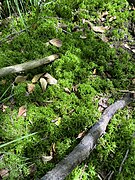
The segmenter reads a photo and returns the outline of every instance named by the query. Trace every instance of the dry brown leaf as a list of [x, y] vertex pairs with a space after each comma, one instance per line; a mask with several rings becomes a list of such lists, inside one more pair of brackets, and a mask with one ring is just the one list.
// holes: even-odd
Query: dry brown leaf
[[49, 41], [51, 45], [52, 44], [53, 46], [60, 47], [62, 46], [62, 41], [56, 38], [55, 38], [53, 39], [52, 39]]
[[82, 22], [83, 24], [88, 23], [90, 26], [92, 24], [89, 20], [83, 19], [82, 18]]
[[26, 117], [26, 112], [27, 110], [25, 106], [22, 106], [19, 108], [18, 117], [23, 116], [21, 117]]
[[71, 92], [68, 88], [64, 88], [64, 90], [65, 92], [70, 94]]
[[107, 16], [109, 14], [108, 11], [104, 11], [103, 13], [102, 11], [101, 17]]
[[67, 25], [62, 23], [58, 23], [58, 28], [62, 28], [62, 29], [66, 30], [68, 26]]
[[80, 38], [83, 39], [87, 39], [87, 36], [85, 35], [80, 35]]
[[132, 49], [132, 52], [135, 53], [135, 49]]
[[122, 44], [125, 48], [130, 49], [131, 49], [129, 45], [125, 43]]
[[9, 176], [9, 170], [7, 169], [1, 169], [0, 172], [0, 178], [4, 179], [2, 178], [7, 177]]
[[54, 143], [52, 143], [52, 149], [55, 154], [56, 152], [56, 144]]
[[42, 155], [42, 161], [45, 163], [52, 160], [54, 158], [51, 156], [46, 156]]
[[78, 90], [78, 85], [73, 85], [72, 88], [73, 92], [77, 92]]
[[108, 98], [102, 97], [104, 98], [100, 98], [99, 103], [98, 102], [99, 106], [103, 106], [101, 107], [106, 108], [108, 107], [108, 102], [107, 104]]
[[9, 106], [2, 105], [2, 111], [5, 112], [8, 107]]
[[15, 83], [21, 83], [26, 81], [27, 77], [28, 76], [17, 76], [15, 79]]
[[102, 23], [103, 22], [106, 21], [106, 17], [105, 19], [104, 17], [100, 19]]
[[80, 28], [82, 27], [76, 25], [76, 26], [73, 27], [72, 32], [83, 32], [84, 30], [84, 28]]
[[99, 112], [103, 112], [104, 110], [105, 109], [101, 106], [99, 106], [98, 109]]
[[79, 133], [76, 139], [80, 139], [84, 137], [86, 133], [85, 131], [81, 131], [83, 132]]
[[86, 23], [88, 23], [92, 30], [96, 32], [103, 33], [107, 30], [110, 28], [107, 26], [103, 27], [105, 26], [95, 26], [94, 24], [87, 20], [83, 19], [83, 24]]
[[113, 16], [109, 18], [109, 22], [111, 22], [116, 19], [116, 16]]
[[91, 27], [93, 31], [101, 33], [103, 33], [107, 30], [110, 28], [108, 26], [102, 27], [104, 26], [94, 26], [92, 25]]
[[45, 78], [40, 78], [40, 82], [43, 92], [45, 92], [47, 87], [47, 80], [46, 82]]
[[108, 42], [109, 41], [107, 37], [106, 38], [105, 34], [102, 34], [101, 36], [101, 40], [104, 42]]
[[93, 71], [93, 75], [94, 75], [98, 72], [97, 71], [95, 68]]
[[48, 84], [52, 85], [57, 84], [57, 80], [54, 78], [48, 73], [47, 72], [44, 76], [46, 79]]
[[102, 13], [100, 18], [102, 22], [106, 20], [106, 17], [109, 13], [106, 11]]
[[39, 77], [43, 76], [43, 73], [39, 74], [38, 74], [33, 77], [32, 82], [33, 83], [37, 83], [37, 81], [41, 78]]
[[135, 85], [135, 78], [132, 79], [132, 84]]
[[54, 157], [56, 153], [56, 144], [54, 143], [53, 142], [51, 148], [50, 152], [50, 156]]
[[27, 86], [29, 94], [30, 93], [34, 92], [35, 86], [35, 84], [28, 84]]

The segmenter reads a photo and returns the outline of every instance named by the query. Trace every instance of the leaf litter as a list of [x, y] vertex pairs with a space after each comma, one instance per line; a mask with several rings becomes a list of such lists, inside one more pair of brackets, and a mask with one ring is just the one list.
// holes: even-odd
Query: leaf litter
[[45, 78], [40, 78], [40, 81], [41, 87], [44, 93], [46, 90], [47, 86], [47, 82]]
[[59, 48], [62, 46], [62, 41], [60, 39], [54, 38], [55, 39], [51, 39], [49, 42], [50, 44]]

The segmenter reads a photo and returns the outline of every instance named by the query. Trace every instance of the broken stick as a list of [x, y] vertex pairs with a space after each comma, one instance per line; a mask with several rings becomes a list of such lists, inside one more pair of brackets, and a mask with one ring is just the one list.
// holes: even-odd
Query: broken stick
[[63, 180], [73, 169], [88, 157], [96, 144], [99, 137], [105, 133], [107, 125], [112, 117], [116, 112], [118, 110], [123, 108], [127, 105], [132, 101], [133, 101], [135, 97], [133, 93], [129, 93], [122, 99], [117, 101], [113, 104], [111, 105], [105, 110], [100, 119], [88, 132], [88, 133], [74, 149], [70, 154], [57, 164], [55, 168], [50, 171], [45, 175], [40, 179], [42, 180]]
[[57, 60], [59, 56], [56, 54], [49, 56], [42, 59], [36, 60], [31, 61], [20, 64], [15, 65], [7, 67], [1, 68], [0, 71], [0, 77], [6, 76], [6, 75], [10, 74], [23, 72], [28, 70], [33, 69], [42, 65], [43, 65], [53, 62], [56, 58]]

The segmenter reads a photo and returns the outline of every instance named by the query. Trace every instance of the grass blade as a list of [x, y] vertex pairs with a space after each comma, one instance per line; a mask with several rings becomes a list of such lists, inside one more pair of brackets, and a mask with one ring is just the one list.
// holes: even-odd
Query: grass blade
[[11, 144], [17, 142], [21, 140], [29, 137], [34, 135], [38, 133], [39, 132], [34, 132], [34, 133], [23, 136], [17, 139], [11, 141], [4, 144], [2, 144], [1, 143], [0, 148], [2, 148]]

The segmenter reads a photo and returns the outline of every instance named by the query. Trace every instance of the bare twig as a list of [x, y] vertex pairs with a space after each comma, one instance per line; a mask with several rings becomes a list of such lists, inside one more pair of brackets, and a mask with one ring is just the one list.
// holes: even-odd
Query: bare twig
[[122, 169], [122, 167], [124, 163], [127, 158], [129, 152], [129, 148], [126, 152], [126, 153], [122, 161], [119, 169], [119, 173], [121, 173]]
[[112, 176], [114, 173], [114, 171], [112, 171], [109, 176], [107, 180], [111, 180]]
[[99, 180], [103, 180], [101, 176], [99, 174], [97, 175], [99, 179]]
[[6, 75], [10, 74], [23, 72], [28, 70], [33, 69], [42, 65], [44, 65], [52, 62], [59, 57], [57, 54], [56, 54], [49, 56], [42, 59], [35, 60], [20, 64], [15, 65], [13, 66], [5, 67], [1, 69], [0, 70], [0, 77], [6, 76]]
[[68, 34], [73, 35], [73, 34], [63, 29], [62, 30], [62, 31]]
[[119, 92], [126, 93], [135, 93], [135, 91], [123, 90], [119, 90]]
[[19, 32], [15, 32], [8, 35], [4, 38], [0, 40], [0, 44], [1, 43], [7, 40], [7, 39], [11, 39], [25, 31], [27, 30], [25, 29], [21, 30]]

